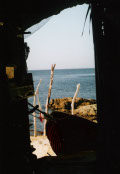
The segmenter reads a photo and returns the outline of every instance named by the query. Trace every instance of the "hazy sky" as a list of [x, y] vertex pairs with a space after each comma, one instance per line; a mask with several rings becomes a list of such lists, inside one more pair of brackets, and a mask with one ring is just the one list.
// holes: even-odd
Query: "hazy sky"
[[85, 19], [86, 14], [88, 6], [86, 5], [81, 5], [83, 6], [78, 6], [64, 10], [59, 14], [58, 15], [54, 15], [41, 29], [37, 31], [25, 40], [30, 48], [30, 53], [27, 62], [29, 71], [30, 70], [34, 70], [49, 69], [51, 68], [51, 64], [56, 64], [56, 69], [60, 69], [81, 68], [93, 68], [94, 66], [94, 49], [92, 37], [92, 27], [90, 23], [90, 35], [89, 32], [89, 15], [85, 26], [85, 27], [83, 36], [81, 36]]

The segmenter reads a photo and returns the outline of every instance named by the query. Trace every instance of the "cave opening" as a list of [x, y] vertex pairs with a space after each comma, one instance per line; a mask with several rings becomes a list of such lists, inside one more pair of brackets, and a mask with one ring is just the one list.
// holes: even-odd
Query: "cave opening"
[[[92, 27], [90, 24], [90, 12], [87, 17], [88, 5], [79, 6], [78, 6], [64, 10], [59, 14], [51, 17], [34, 26], [26, 31], [32, 31], [33, 35], [26, 36], [25, 40], [30, 47], [31, 53], [30, 53], [27, 61], [28, 67], [28, 71], [33, 74], [34, 84], [35, 90], [41, 78], [42, 80], [39, 90], [39, 96], [43, 112], [45, 109], [45, 102], [46, 102], [49, 85], [50, 77], [50, 68], [53, 63], [57, 64], [56, 65], [54, 76], [54, 81], [52, 90], [51, 99], [62, 98], [66, 100], [61, 108], [57, 109], [57, 111], [71, 113], [71, 101], [68, 99], [73, 97], [76, 89], [76, 86], [79, 82], [81, 85], [80, 91], [77, 97], [82, 99], [75, 103], [77, 111], [82, 102], [83, 110], [84, 114], [80, 114], [80, 116], [89, 120], [93, 122], [97, 123], [97, 115], [96, 96], [95, 79], [94, 50], [92, 36]], [[55, 152], [60, 152], [61, 144], [57, 143], [56, 139], [60, 141], [59, 131], [52, 125], [48, 127], [48, 132], [51, 132], [51, 136], [55, 136], [57, 138], [51, 137], [56, 140], [50, 142], [52, 147]], [[42, 138], [32, 138], [32, 143], [35, 147], [39, 149], [42, 147], [44, 152], [44, 148], [43, 144], [47, 142], [41, 135]], [[48, 152], [42, 153], [42, 148], [40, 151], [36, 150], [36, 155], [40, 158], [44, 155], [48, 156], [51, 155], [56, 155], [50, 148]], [[40, 119], [37, 119], [37, 135], [39, 136], [44, 130], [44, 123], [40, 123]], [[32, 116], [29, 117], [30, 121], [33, 125], [29, 128], [32, 132], [31, 134], [33, 137], [34, 128], [34, 120]], [[72, 127], [72, 122], [70, 123], [71, 131], [69, 126], [67, 132], [69, 138], [71, 133], [74, 130], [76, 126]], [[79, 146], [76, 145], [76, 150], [79, 154]], [[95, 159], [95, 152], [93, 152], [92, 160]], [[67, 122], [63, 123], [58, 123], [62, 125], [64, 124], [64, 130], [65, 128], [65, 123], [67, 126]], [[28, 100], [33, 104], [33, 97]], [[39, 140], [41, 143], [39, 148], [37, 146]], [[49, 112], [53, 111], [57, 108], [52, 108]], [[86, 129], [84, 124], [82, 132]], [[79, 130], [79, 123], [78, 125], [75, 123]], [[69, 147], [74, 145], [69, 144], [68, 148]], [[58, 102], [57, 107], [61, 104]], [[79, 144], [77, 140], [75, 144]], [[70, 106], [65, 106], [68, 104]], [[38, 117], [40, 115], [35, 115]], [[72, 136], [76, 137], [74, 134]], [[80, 138], [78, 134], [78, 139]], [[49, 136], [49, 141], [51, 138]], [[52, 132], [56, 132], [55, 134]]]

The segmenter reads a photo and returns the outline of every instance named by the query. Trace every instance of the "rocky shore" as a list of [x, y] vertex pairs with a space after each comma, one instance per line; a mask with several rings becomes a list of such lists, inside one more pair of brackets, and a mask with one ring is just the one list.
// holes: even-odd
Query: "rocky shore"
[[[96, 100], [92, 99], [78, 98], [75, 99], [74, 108], [74, 114], [94, 122], [97, 122], [97, 107]], [[61, 112], [70, 113], [71, 113], [71, 109], [72, 97], [70, 98], [63, 98], [59, 99], [61, 98], [51, 99], [51, 100], [49, 104], [49, 108], [52, 110]]]

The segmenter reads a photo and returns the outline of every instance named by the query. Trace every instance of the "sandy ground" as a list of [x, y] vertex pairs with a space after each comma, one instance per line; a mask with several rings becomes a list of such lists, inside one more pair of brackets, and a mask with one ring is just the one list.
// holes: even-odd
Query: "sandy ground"
[[46, 156], [56, 156], [56, 155], [52, 149], [49, 142], [48, 138], [45, 136], [41, 135], [41, 136], [34, 137], [32, 136], [30, 137], [31, 141], [31, 145], [33, 145], [33, 146], [36, 150], [32, 153], [34, 154], [38, 157], [36, 158], [40, 158]]

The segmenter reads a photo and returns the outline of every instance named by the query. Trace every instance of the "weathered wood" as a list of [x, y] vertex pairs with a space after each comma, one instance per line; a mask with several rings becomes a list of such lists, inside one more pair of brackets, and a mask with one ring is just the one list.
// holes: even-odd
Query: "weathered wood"
[[39, 94], [37, 94], [37, 99], [39, 107], [39, 110], [42, 111], [42, 108], [40, 102]]
[[80, 82], [77, 86], [77, 88], [72, 101], [71, 106], [71, 114], [74, 115], [74, 104], [75, 98], [76, 98], [80, 88]]
[[[37, 96], [39, 100], [39, 91], [38, 90], [42, 80], [41, 79], [36, 89], [34, 97], [33, 105], [35, 108], [36, 102], [36, 96]], [[36, 125], [36, 116], [35, 112], [33, 113], [34, 119], [34, 137], [36, 137], [37, 126]], [[39, 109], [41, 109], [40, 102], [38, 99], [39, 107]]]
[[54, 71], [56, 64], [55, 64], [51, 66], [51, 76], [49, 88], [48, 95], [46, 102], [46, 113], [48, 113], [48, 105], [50, 100], [51, 92], [52, 88], [53, 80]]
[[[34, 119], [34, 137], [36, 137], [36, 116], [35, 112], [33, 113]], [[36, 102], [36, 94], [34, 97], [33, 105], [35, 108]]]
[[[39, 109], [41, 112], [42, 110], [41, 103], [40, 102], [39, 93], [37, 94], [37, 98]], [[41, 115], [40, 119], [41, 117], [40, 122], [43, 117], [44, 119], [43, 113], [39, 113], [41, 114]], [[37, 132], [38, 132], [38, 131], [37, 130]]]
[[[48, 96], [46, 102], [46, 113], [48, 113], [48, 108], [50, 99], [51, 93], [52, 88], [53, 80], [54, 71], [56, 64], [52, 64], [51, 69], [51, 76], [49, 88], [48, 92]], [[46, 135], [46, 122], [47, 122], [45, 119], [44, 124], [44, 135]]]

